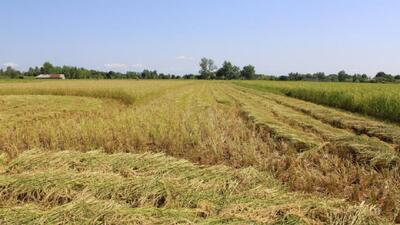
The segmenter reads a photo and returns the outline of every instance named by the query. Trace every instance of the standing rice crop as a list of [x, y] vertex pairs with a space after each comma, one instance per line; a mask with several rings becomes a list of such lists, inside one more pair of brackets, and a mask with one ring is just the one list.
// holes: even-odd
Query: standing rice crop
[[245, 82], [236, 82], [237, 85], [253, 88], [259, 90], [270, 91], [312, 102], [363, 114], [385, 120], [400, 123], [400, 85], [396, 84], [369, 84], [343, 83], [309, 82], [288, 82], [266, 81], [247, 81]]

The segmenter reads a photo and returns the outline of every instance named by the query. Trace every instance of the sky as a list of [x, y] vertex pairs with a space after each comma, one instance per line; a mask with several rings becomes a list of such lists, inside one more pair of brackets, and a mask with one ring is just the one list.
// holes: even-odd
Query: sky
[[400, 75], [400, 0], [195, 0], [4, 0], [0, 0], [0, 67], [12, 66], [23, 71], [32, 66], [41, 66], [46, 60], [56, 65], [70, 65], [106, 71], [140, 71], [150, 69], [165, 73], [183, 74], [199, 72], [199, 60], [203, 57], [212, 58], [219, 67], [225, 59], [239, 66], [251, 64], [255, 66], [258, 73], [280, 75], [292, 72], [315, 72], [336, 73], [341, 69], [349, 73], [366, 73], [373, 76], [380, 71]]

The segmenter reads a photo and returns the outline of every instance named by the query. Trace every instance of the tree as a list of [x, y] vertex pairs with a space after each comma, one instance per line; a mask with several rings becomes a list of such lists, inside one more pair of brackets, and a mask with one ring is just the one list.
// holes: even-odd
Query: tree
[[347, 74], [343, 69], [342, 72], [341, 70], [338, 74], [338, 80], [339, 82], [343, 82], [350, 78], [351, 78], [351, 76]]
[[115, 73], [116, 72], [110, 71], [106, 74], [106, 79], [112, 79]]
[[314, 79], [319, 80], [317, 81], [321, 81], [325, 80], [326, 77], [324, 72], [318, 72], [313, 74]]
[[230, 79], [228, 80], [235, 79], [239, 79], [240, 77], [240, 68], [234, 65], [230, 62], [228, 61], [224, 61], [223, 66], [217, 71], [216, 75], [218, 79]]
[[199, 72], [201, 76], [201, 79], [214, 79], [215, 77], [215, 71], [217, 68], [215, 65], [213, 60], [212, 59], [202, 58], [199, 65], [200, 65], [200, 70]]
[[126, 74], [126, 78], [129, 79], [138, 79], [139, 77], [138, 73], [136, 72], [128, 71]]
[[384, 78], [388, 75], [384, 72], [378, 72], [375, 77], [376, 78]]
[[26, 76], [35, 76], [36, 75], [35, 72], [34, 68], [30, 67], [29, 67], [28, 71], [27, 71], [23, 74]]
[[146, 69], [141, 73], [142, 80], [143, 79], [149, 79], [151, 76], [151, 71], [150, 71]]
[[40, 67], [40, 72], [43, 74], [50, 74], [56, 72], [53, 70], [55, 70], [53, 65], [49, 62], [45, 62], [41, 68]]
[[197, 79], [199, 78], [195, 76], [197, 75], [191, 74], [185, 74], [184, 76], [183, 74], [183, 79]]
[[362, 74], [361, 77], [362, 81], [365, 82], [369, 80], [369, 76], [368, 78], [367, 74]]
[[302, 75], [296, 72], [296, 73], [291, 72], [291, 73], [288, 74], [288, 80], [292, 80], [296, 81], [298, 80], [302, 80]]
[[255, 68], [255, 67], [251, 65], [246, 65], [248, 66], [244, 66], [241, 72], [242, 79], [243, 78], [249, 80], [251, 80], [255, 78], [255, 73], [256, 75]]
[[393, 75], [387, 74], [384, 72], [378, 72], [375, 77], [374, 79], [379, 82], [392, 82], [394, 81], [394, 77], [392, 76]]
[[288, 81], [289, 79], [289, 77], [284, 75], [282, 75], [278, 77], [278, 80], [283, 81]]
[[18, 77], [20, 74], [21, 73], [10, 66], [8, 66], [4, 72], [4, 75], [8, 77], [13, 79]]
[[326, 77], [326, 78], [328, 81], [337, 82], [338, 80], [338, 75], [336, 74], [331, 74]]
[[151, 71], [146, 69], [144, 70], [143, 71], [141, 75], [142, 79], [158, 79], [158, 75], [157, 71]]

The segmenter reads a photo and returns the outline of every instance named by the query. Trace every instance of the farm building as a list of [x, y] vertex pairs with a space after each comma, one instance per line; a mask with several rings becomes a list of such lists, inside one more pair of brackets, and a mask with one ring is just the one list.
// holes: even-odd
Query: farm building
[[65, 75], [63, 74], [41, 74], [35, 77], [37, 79], [65, 79]]

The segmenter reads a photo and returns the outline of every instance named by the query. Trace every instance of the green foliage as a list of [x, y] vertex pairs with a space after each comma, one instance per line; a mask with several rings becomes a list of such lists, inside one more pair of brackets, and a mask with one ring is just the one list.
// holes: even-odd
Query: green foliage
[[202, 58], [200, 64], [200, 71], [199, 71], [201, 79], [214, 79], [215, 77], [215, 71], [217, 68], [215, 65], [213, 60], [212, 59]]
[[[200, 62], [200, 69], [199, 73], [200, 73], [199, 79], [211, 79], [228, 80], [241, 79], [252, 80], [262, 76], [256, 75], [255, 71], [255, 67], [251, 65], [244, 66], [242, 70], [237, 66], [233, 65], [230, 61], [224, 61], [222, 67], [215, 72], [217, 68], [214, 64], [214, 62], [212, 59], [202, 58]], [[187, 79], [192, 79], [197, 78], [193, 75], [185, 75], [184, 78]]]
[[4, 77], [14, 79], [22, 77], [34, 77], [40, 74], [64, 74], [67, 79], [170, 79], [179, 78], [179, 76], [172, 75], [158, 74], [157, 71], [144, 70], [143, 72], [137, 72], [129, 71], [125, 73], [110, 71], [108, 72], [93, 70], [71, 66], [53, 66], [50, 62], [46, 62], [40, 67], [31, 67], [25, 72], [21, 72], [10, 67], [4, 71], [0, 69], [0, 77]]
[[369, 80], [368, 76], [365, 74], [354, 74], [352, 78], [352, 81], [357, 83], [359, 82], [363, 83], [364, 82], [368, 82]]
[[347, 81], [347, 80], [351, 78], [351, 76], [347, 74], [344, 70], [343, 70], [339, 72], [338, 75], [338, 81], [341, 82]]
[[395, 79], [392, 75], [384, 73], [385, 72], [378, 72], [375, 77], [375, 81], [378, 82], [394, 82], [395, 80]]
[[248, 66], [244, 66], [241, 72], [242, 79], [243, 78], [247, 80], [252, 80], [254, 79], [256, 74], [255, 69], [255, 67], [251, 65], [246, 65]]
[[17, 70], [10, 66], [8, 66], [5, 71], [1, 70], [0, 71], [0, 77], [5, 77], [13, 79], [19, 78], [17, 77], [21, 76], [21, 73]]
[[53, 66], [50, 62], [46, 62], [40, 67], [30, 67], [27, 71], [23, 72], [17, 70], [11, 67], [6, 68], [6, 70], [0, 69], [0, 78], [9, 78], [13, 79], [31, 77], [41, 74], [64, 74], [67, 79], [182, 79], [203, 79], [207, 80], [220, 79], [233, 80], [233, 79], [256, 80], [269, 80], [292, 81], [319, 81], [342, 82], [352, 82], [359, 83], [372, 82], [374, 83], [379, 82], [383, 83], [388, 82], [400, 82], [400, 75], [393, 76], [380, 71], [373, 79], [369, 78], [366, 74], [359, 74], [349, 75], [343, 70], [336, 74], [325, 75], [325, 72], [309, 73], [303, 74], [297, 72], [279, 76], [272, 76], [260, 74], [256, 74], [254, 65], [249, 65], [245, 66], [241, 69], [237, 66], [228, 61], [224, 61], [222, 67], [218, 69], [213, 60], [208, 58], [202, 58], [199, 64], [200, 68], [199, 75], [193, 74], [188, 74], [181, 76], [170, 74], [159, 73], [155, 70], [150, 70], [146, 69], [141, 72], [128, 71], [124, 73], [112, 71], [107, 72], [71, 66]]
[[145, 69], [147, 70], [144, 70], [141, 74], [142, 79], [156, 79], [158, 78], [158, 74], [157, 71], [152, 71]]
[[226, 79], [230, 80], [235, 79], [239, 79], [241, 74], [240, 75], [240, 71], [239, 67], [235, 66], [230, 62], [228, 61], [224, 61], [223, 66], [217, 71], [216, 75], [218, 79]]
[[41, 68], [40, 67], [40, 72], [43, 74], [48, 74], [57, 73], [58, 69], [53, 66], [50, 62], [45, 62]]

